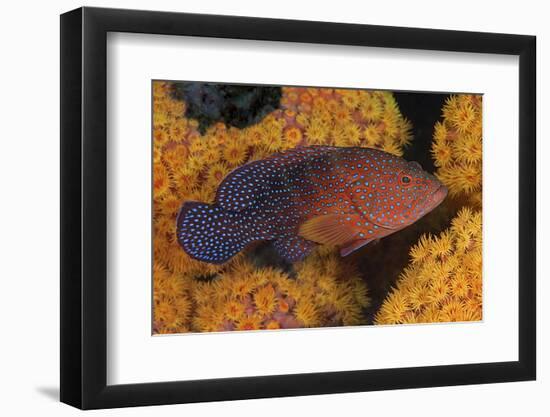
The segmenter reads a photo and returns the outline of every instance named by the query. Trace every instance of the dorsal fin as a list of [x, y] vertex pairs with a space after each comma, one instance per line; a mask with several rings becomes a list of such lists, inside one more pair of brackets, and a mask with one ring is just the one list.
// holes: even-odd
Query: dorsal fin
[[327, 214], [311, 218], [302, 224], [299, 229], [299, 235], [308, 240], [318, 243], [330, 245], [343, 245], [355, 239], [359, 231], [355, 224], [360, 221], [360, 216], [352, 214], [347, 215], [331, 214]]
[[276, 153], [264, 159], [249, 162], [236, 168], [227, 175], [218, 188], [216, 195], [216, 203], [225, 210], [242, 211], [252, 206], [256, 202], [269, 196], [270, 192], [276, 189], [285, 188], [288, 180], [292, 175], [289, 171], [300, 166], [306, 161], [322, 157], [333, 150], [329, 147], [319, 147], [295, 148], [280, 153]]

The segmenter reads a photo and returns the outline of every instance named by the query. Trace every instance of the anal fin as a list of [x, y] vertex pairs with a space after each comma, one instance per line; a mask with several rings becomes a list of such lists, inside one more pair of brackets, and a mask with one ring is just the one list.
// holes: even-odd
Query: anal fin
[[294, 235], [290, 235], [278, 239], [274, 241], [273, 245], [277, 251], [283, 258], [289, 262], [295, 262], [303, 260], [313, 249], [317, 245], [313, 242], [306, 240], [299, 236]]

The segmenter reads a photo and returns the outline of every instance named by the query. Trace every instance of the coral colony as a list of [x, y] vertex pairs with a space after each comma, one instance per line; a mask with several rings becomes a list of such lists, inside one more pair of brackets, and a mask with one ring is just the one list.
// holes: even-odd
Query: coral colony
[[[153, 195], [154, 201], [153, 330], [154, 334], [381, 324], [418, 323], [481, 320], [481, 97], [472, 95], [450, 96], [443, 108], [442, 121], [435, 125], [431, 151], [436, 165], [435, 175], [449, 190], [448, 204], [453, 218], [438, 235], [423, 234], [415, 244], [395, 248], [409, 254], [409, 264], [393, 278], [395, 284], [377, 303], [373, 303], [361, 262], [366, 255], [359, 252], [343, 259], [336, 245], [317, 244], [305, 257], [290, 262], [271, 249], [268, 242], [254, 242], [223, 263], [203, 262], [188, 255], [178, 242], [176, 219], [183, 202], [190, 201], [214, 204], [217, 189], [230, 172], [251, 161], [262, 161], [276, 153], [315, 145], [372, 148], [400, 157], [412, 142], [412, 124], [403, 117], [392, 92], [320, 88], [260, 87], [233, 88], [204, 84], [155, 81], [153, 85]], [[253, 103], [253, 110], [245, 111]]]
[[436, 174], [448, 187], [452, 196], [467, 196], [470, 203], [476, 207], [481, 209], [482, 157], [482, 121], [481, 117], [482, 109], [481, 96], [471, 95], [450, 96], [443, 108], [443, 122], [436, 123], [434, 130], [432, 153], [437, 169]]
[[481, 231], [481, 212], [472, 212], [469, 208], [463, 208], [453, 220], [450, 228], [437, 236], [423, 235], [418, 243], [410, 249], [410, 265], [403, 271], [394, 290], [390, 293], [376, 316], [376, 324], [418, 323], [464, 321], [472, 321], [481, 320], [482, 304], [482, 280], [481, 276], [482, 258]]

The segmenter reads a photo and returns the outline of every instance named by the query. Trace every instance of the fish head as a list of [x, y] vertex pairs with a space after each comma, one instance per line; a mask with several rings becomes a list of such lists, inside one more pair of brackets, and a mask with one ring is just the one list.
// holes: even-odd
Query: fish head
[[419, 163], [401, 160], [379, 180], [371, 199], [371, 209], [369, 215], [370, 221], [380, 227], [395, 231], [403, 228], [415, 222], [438, 206], [446, 198], [448, 190], [437, 178], [423, 169]]

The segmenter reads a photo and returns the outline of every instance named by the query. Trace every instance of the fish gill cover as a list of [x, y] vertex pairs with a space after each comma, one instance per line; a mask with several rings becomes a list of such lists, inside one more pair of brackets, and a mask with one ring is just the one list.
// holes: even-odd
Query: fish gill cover
[[[435, 175], [450, 189], [450, 197], [430, 215], [405, 229], [343, 259], [335, 247], [321, 245], [299, 262], [287, 262], [266, 243], [254, 242], [228, 261], [220, 264], [207, 263], [192, 258], [179, 246], [176, 231], [176, 218], [183, 201], [196, 201], [213, 204], [219, 185], [230, 172], [248, 162], [265, 159], [278, 152], [311, 145], [376, 148], [401, 157], [406, 149], [410, 155], [413, 126], [401, 113], [393, 93], [382, 91], [282, 87], [279, 103], [267, 112], [250, 115], [246, 124], [236, 125], [210, 111], [207, 122], [201, 122], [196, 109], [189, 112], [190, 106], [170, 82], [154, 81], [153, 86], [153, 194], [154, 203], [153, 334], [172, 333], [398, 323], [477, 320], [481, 317], [481, 274], [480, 233], [471, 225], [461, 235], [455, 224], [481, 225], [480, 205], [471, 192], [455, 192], [457, 180], [441, 171], [444, 165], [435, 160], [437, 168]], [[438, 139], [448, 143], [454, 156], [450, 167], [473, 163], [463, 155], [478, 149], [453, 145], [455, 136], [477, 134], [477, 122], [469, 122], [469, 100], [472, 104], [474, 118], [481, 120], [480, 96], [460, 96], [449, 97], [441, 124], [445, 124], [447, 134], [434, 133], [434, 147]], [[420, 300], [411, 301], [411, 293], [404, 291], [406, 280], [422, 283]], [[414, 258], [420, 245], [430, 256]], [[456, 263], [470, 267], [457, 270]], [[481, 194], [480, 186], [469, 190]], [[456, 117], [466, 103], [468, 108]]]

